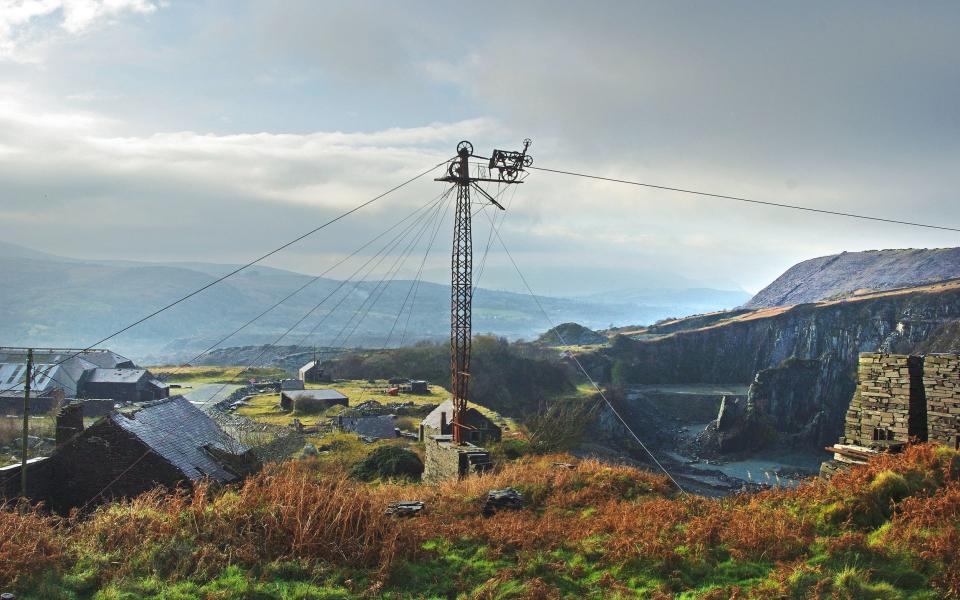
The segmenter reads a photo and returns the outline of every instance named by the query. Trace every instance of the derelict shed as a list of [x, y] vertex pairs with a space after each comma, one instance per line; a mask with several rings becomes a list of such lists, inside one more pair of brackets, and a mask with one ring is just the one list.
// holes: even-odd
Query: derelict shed
[[280, 387], [281, 391], [286, 390], [304, 390], [305, 386], [303, 381], [299, 379], [282, 379], [280, 382]]
[[[113, 413], [75, 434], [82, 421], [69, 423], [72, 437], [57, 448], [50, 457], [28, 467], [28, 495], [32, 501], [42, 501], [54, 511], [64, 513], [74, 508], [98, 504], [113, 498], [130, 498], [159, 486], [170, 489], [207, 478], [218, 483], [234, 482], [259, 468], [259, 463], [251, 451], [228, 436], [211, 418], [180, 395], [148, 404], [131, 414]], [[15, 497], [19, 491], [19, 477], [3, 490], [5, 497]]]
[[[467, 439], [472, 443], [486, 443], [492, 441], [500, 441], [503, 432], [500, 427], [474, 407], [468, 407], [461, 416]], [[431, 436], [447, 436], [452, 435], [452, 425], [453, 403], [450, 399], [441, 404], [422, 420], [419, 430], [419, 441], [424, 441]]]
[[398, 436], [393, 415], [380, 415], [378, 416], [348, 417], [342, 416], [337, 416], [333, 421], [336, 428], [342, 431], [355, 433], [364, 438], [379, 439], [391, 439]]
[[78, 395], [85, 398], [110, 398], [118, 402], [147, 402], [164, 398], [169, 396], [169, 388], [166, 384], [155, 379], [151, 373], [145, 369], [133, 368], [98, 368], [89, 371], [81, 378]]
[[[59, 391], [67, 398], [77, 397], [81, 390], [81, 381], [96, 369], [125, 369], [136, 368], [131, 360], [109, 350], [95, 349], [88, 350], [53, 348], [53, 349], [34, 349], [34, 376], [31, 387], [32, 409], [36, 413], [49, 411], [58, 401]], [[26, 376], [27, 348], [0, 347], [0, 386], [4, 391], [0, 401], [0, 414], [20, 414], [22, 410], [22, 401]]]
[[293, 411], [301, 414], [305, 414], [322, 412], [335, 405], [348, 406], [349, 398], [334, 389], [318, 389], [316, 390], [294, 390], [281, 392], [280, 406], [283, 411]]

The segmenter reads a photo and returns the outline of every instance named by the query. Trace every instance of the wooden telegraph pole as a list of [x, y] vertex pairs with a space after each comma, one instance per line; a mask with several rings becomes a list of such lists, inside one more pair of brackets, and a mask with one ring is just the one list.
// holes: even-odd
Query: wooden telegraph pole
[[30, 396], [33, 366], [33, 350], [28, 348], [27, 359], [27, 364], [25, 378], [23, 412], [22, 437], [21, 470], [21, 496], [27, 498], [27, 472], [28, 450], [29, 420]]

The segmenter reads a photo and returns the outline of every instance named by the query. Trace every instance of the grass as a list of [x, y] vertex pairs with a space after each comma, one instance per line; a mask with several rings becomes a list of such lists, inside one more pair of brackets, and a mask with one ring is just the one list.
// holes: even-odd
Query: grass
[[[449, 398], [449, 393], [439, 385], [429, 385], [429, 394], [401, 394], [397, 396], [388, 396], [384, 391], [391, 386], [384, 380], [379, 380], [372, 383], [362, 380], [342, 380], [328, 384], [307, 384], [307, 389], [333, 389], [348, 397], [351, 408], [371, 399], [382, 404], [411, 402], [417, 406], [438, 405]], [[322, 425], [327, 423], [330, 417], [341, 412], [343, 408], [336, 406], [322, 414], [300, 415], [283, 411], [279, 408], [280, 394], [263, 394], [251, 398], [246, 405], [237, 409], [236, 414], [269, 424], [287, 426], [296, 418], [306, 426]], [[474, 406], [479, 410], [500, 425], [507, 432], [518, 430], [518, 424], [512, 419], [504, 417], [494, 411], [481, 406]], [[415, 430], [421, 419], [417, 417], [400, 417], [397, 423], [409, 430]], [[309, 440], [319, 446], [329, 443], [325, 437], [316, 437]]]
[[[960, 452], [918, 445], [901, 455], [880, 456], [867, 466], [825, 482], [719, 499], [678, 496], [664, 478], [645, 471], [584, 460], [573, 470], [553, 468], [552, 462], [575, 460], [568, 456], [525, 457], [489, 474], [433, 486], [396, 482], [357, 483], [334, 465], [313, 459], [271, 466], [242, 485], [216, 490], [203, 486], [178, 494], [150, 493], [131, 501], [103, 507], [87, 519], [56, 519], [31, 510], [0, 510], [0, 586], [28, 598], [557, 598], [861, 598], [934, 599], [960, 596]], [[488, 490], [510, 486], [521, 490], [527, 502], [523, 509], [481, 517], [481, 501]], [[390, 500], [425, 500], [426, 515], [405, 520], [382, 514]]]
[[289, 377], [284, 370], [277, 368], [253, 368], [248, 371], [246, 367], [236, 366], [223, 367], [215, 366], [189, 366], [185, 367], [169, 366], [146, 367], [155, 375], [164, 378], [169, 383], [192, 384], [227, 383], [244, 383], [252, 378], [263, 379], [276, 379]]

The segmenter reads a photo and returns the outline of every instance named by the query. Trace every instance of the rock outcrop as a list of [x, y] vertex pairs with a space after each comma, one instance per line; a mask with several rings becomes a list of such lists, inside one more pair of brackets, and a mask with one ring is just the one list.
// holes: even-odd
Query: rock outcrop
[[550, 346], [571, 345], [587, 345], [604, 343], [608, 340], [606, 336], [581, 325], [577, 323], [570, 322], [558, 325], [544, 333], [537, 341], [542, 344]]
[[843, 417], [855, 386], [855, 375], [858, 353], [878, 351], [908, 353], [922, 347], [925, 352], [945, 351], [938, 344], [952, 344], [960, 314], [960, 283], [952, 282], [918, 288], [871, 294], [847, 300], [744, 312], [700, 328], [679, 330], [668, 335], [652, 336], [642, 333], [634, 337], [617, 336], [609, 347], [579, 356], [582, 363], [600, 380], [609, 381], [614, 370], [629, 383], [645, 384], [754, 382], [740, 416], [726, 430], [726, 446], [747, 450], [757, 447], [765, 438], [751, 428], [758, 423], [768, 423], [780, 438], [813, 447], [836, 439], [843, 431]]
[[889, 290], [960, 278], [960, 248], [938, 249], [902, 249], [844, 253], [807, 260], [793, 266], [768, 286], [755, 295], [744, 307], [753, 308], [785, 306], [849, 297], [859, 292]]

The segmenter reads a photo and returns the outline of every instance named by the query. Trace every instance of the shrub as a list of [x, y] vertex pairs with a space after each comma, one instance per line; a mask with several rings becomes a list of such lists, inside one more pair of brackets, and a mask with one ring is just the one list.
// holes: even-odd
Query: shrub
[[865, 571], [851, 567], [847, 567], [836, 574], [833, 580], [833, 587], [834, 597], [843, 600], [898, 600], [903, 597], [902, 593], [888, 583], [882, 582], [872, 583], [868, 575]]
[[350, 473], [352, 477], [365, 481], [371, 481], [377, 479], [385, 479], [402, 478], [412, 480], [418, 480], [423, 472], [424, 466], [419, 457], [410, 450], [393, 446], [383, 446], [374, 450], [352, 468]]

